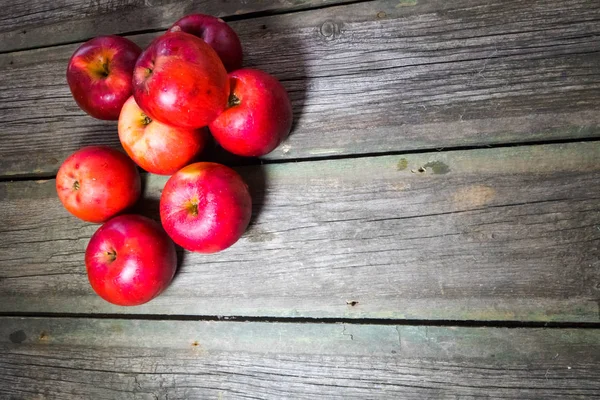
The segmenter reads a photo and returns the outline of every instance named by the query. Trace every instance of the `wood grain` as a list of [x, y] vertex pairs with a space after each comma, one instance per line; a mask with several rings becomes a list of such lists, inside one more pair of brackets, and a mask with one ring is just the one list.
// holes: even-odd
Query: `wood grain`
[[[573, 144], [533, 146], [276, 164], [238, 169], [252, 188], [255, 218], [247, 234], [229, 250], [213, 255], [182, 253], [183, 263], [171, 286], [158, 298], [140, 307], [113, 307], [92, 293], [83, 264], [85, 246], [97, 226], [84, 223], [67, 214], [56, 197], [53, 180], [0, 183], [0, 312], [116, 313], [436, 319], [476, 320], [599, 321], [600, 288], [600, 141]], [[167, 177], [150, 176], [146, 185], [146, 203], [138, 210], [155, 217], [160, 193]]]
[[552, 330], [538, 329], [474, 328], [238, 322], [151, 321], [74, 319], [2, 318], [0, 322], [0, 398], [89, 399], [158, 399], [165, 400], [198, 398], [221, 399], [241, 398], [264, 399], [364, 399], [368, 398], [469, 399], [477, 398], [512, 399], [597, 399], [600, 392], [600, 330]]
[[[246, 65], [263, 69], [279, 77], [288, 90], [294, 104], [295, 126], [290, 138], [266, 159], [302, 159], [336, 155], [359, 154], [473, 145], [598, 137], [600, 130], [600, 43], [596, 38], [600, 31], [600, 3], [583, 0], [564, 2], [547, 0], [529, 1], [430, 0], [417, 2], [375, 1], [234, 22], [246, 50]], [[118, 147], [116, 124], [94, 120], [77, 108], [67, 88], [64, 73], [68, 58], [77, 46], [75, 44], [0, 55], [0, 139], [0, 170], [4, 176], [47, 175], [54, 173], [64, 158], [83, 145], [103, 144]], [[133, 36], [142, 45], [147, 44], [156, 34]]]
[[254, 1], [166, 0], [40, 0], [34, 2], [5, 0], [0, 0], [0, 7], [3, 11], [3, 15], [0, 19], [0, 52], [6, 52], [83, 41], [99, 35], [124, 34], [130, 32], [166, 29], [182, 16], [193, 13], [203, 13], [224, 18], [240, 16], [257, 13], [274, 13], [305, 9], [345, 2], [341, 0], [268, 0]]

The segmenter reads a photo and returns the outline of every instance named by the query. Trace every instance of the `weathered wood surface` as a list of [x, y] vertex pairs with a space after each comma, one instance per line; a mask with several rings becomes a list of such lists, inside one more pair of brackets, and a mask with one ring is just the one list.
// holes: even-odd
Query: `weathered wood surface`
[[[361, 154], [416, 149], [571, 138], [599, 137], [600, 77], [600, 3], [587, 1], [521, 1], [431, 0], [427, 1], [376, 1], [234, 22], [246, 49], [246, 65], [265, 69], [282, 79], [293, 100], [296, 122], [292, 137], [266, 158], [277, 159], [310, 158], [327, 155]], [[0, 172], [5, 175], [47, 175], [55, 172], [64, 158], [82, 145], [103, 144], [118, 146], [116, 124], [94, 120], [79, 110], [69, 93], [64, 74], [67, 61], [77, 44], [0, 55]], [[132, 37], [144, 46], [156, 34]]]
[[235, 322], [151, 321], [75, 319], [2, 318], [0, 322], [0, 398], [162, 399], [166, 400], [199, 398], [216, 399], [248, 398], [257, 399], [312, 399], [316, 397], [330, 399], [402, 398], [435, 399], [585, 399], [598, 398], [600, 391], [600, 330], [414, 327], [402, 326]]
[[[216, 255], [184, 254], [183, 264], [170, 287], [162, 296], [145, 305], [133, 308], [112, 306], [95, 295], [88, 284], [83, 261], [86, 244], [97, 226], [78, 221], [64, 210], [56, 197], [53, 180], [0, 183], [0, 311], [42, 312], [170, 314], [488, 320], [599, 321], [600, 286], [600, 142], [431, 153], [278, 164], [240, 168], [253, 193], [255, 217], [250, 229], [234, 247]], [[146, 196], [149, 200], [145, 211], [153, 214], [166, 177], [150, 176]]]
[[5, 52], [82, 41], [101, 35], [119, 34], [156, 29], [167, 29], [175, 21], [185, 15], [198, 12], [226, 18], [233, 16], [237, 17], [260, 12], [274, 13], [291, 11], [345, 2], [341, 0], [276, 0], [242, 1], [186, 0], [42, 0], [17, 2], [12, 0], [0, 0], [0, 7], [4, 13], [0, 21], [0, 52]]

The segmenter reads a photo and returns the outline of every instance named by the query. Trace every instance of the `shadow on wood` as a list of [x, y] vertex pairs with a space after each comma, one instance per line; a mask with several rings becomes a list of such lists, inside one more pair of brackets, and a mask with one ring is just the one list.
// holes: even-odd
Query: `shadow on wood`
[[[73, 112], [78, 112], [87, 117], [87, 123], [83, 126], [79, 127], [82, 129], [82, 133], [79, 139], [78, 148], [81, 148], [89, 146], [107, 146], [118, 150], [124, 152], [124, 150], [120, 144], [117, 126], [117, 121], [107, 121], [96, 119], [88, 115], [82, 110], [73, 110]], [[102, 134], [98, 134], [106, 130], [110, 131]], [[73, 108], [77, 107], [75, 104]]]
[[255, 166], [242, 168], [238, 168], [237, 171], [248, 185], [252, 200], [252, 216], [247, 231], [250, 232], [255, 225], [258, 218], [265, 204], [267, 199], [266, 195], [267, 191], [267, 177], [264, 167], [259, 165], [260, 166]]
[[160, 195], [162, 192], [162, 188], [170, 176], [159, 177], [155, 176], [161, 181], [162, 185], [157, 197], [155, 192], [154, 195], [149, 195], [152, 189], [149, 181], [151, 175], [144, 172], [140, 174], [142, 185], [142, 190], [140, 198], [136, 204], [131, 210], [132, 213], [143, 215], [160, 223]]

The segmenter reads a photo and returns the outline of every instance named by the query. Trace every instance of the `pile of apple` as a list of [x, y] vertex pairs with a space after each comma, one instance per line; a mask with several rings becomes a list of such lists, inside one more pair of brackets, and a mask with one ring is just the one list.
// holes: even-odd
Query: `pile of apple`
[[[214, 253], [230, 247], [242, 236], [251, 218], [252, 201], [246, 184], [235, 171], [222, 164], [196, 161], [208, 142], [208, 129], [220, 146], [231, 153], [242, 156], [261, 156], [275, 149], [290, 132], [292, 120], [292, 107], [285, 89], [273, 76], [255, 69], [242, 69], [242, 48], [237, 34], [222, 19], [195, 13], [180, 19], [164, 34], [154, 40], [144, 51], [131, 41], [119, 36], [96, 37], [80, 46], [69, 60], [67, 80], [76, 103], [91, 116], [105, 120], [118, 120], [118, 136], [127, 154], [105, 146], [85, 147], [68, 157], [59, 169], [56, 179], [58, 197], [67, 210], [85, 222], [104, 223], [93, 235], [86, 249], [85, 262], [91, 287], [104, 299], [116, 305], [137, 305], [145, 303], [159, 295], [171, 282], [177, 266], [176, 250], [173, 241], [185, 249], [202, 253]], [[141, 193], [141, 182], [137, 166], [151, 173], [170, 175], [160, 197], [160, 218], [162, 226], [147, 217], [123, 213], [138, 201]]]

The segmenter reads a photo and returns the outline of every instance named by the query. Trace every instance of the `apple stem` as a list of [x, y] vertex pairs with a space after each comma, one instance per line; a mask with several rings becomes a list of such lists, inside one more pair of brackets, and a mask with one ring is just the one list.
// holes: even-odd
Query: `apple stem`
[[232, 93], [229, 97], [228, 102], [228, 106], [231, 107], [239, 105], [241, 102], [239, 98], [234, 94]]
[[73, 184], [73, 190], [77, 191], [78, 190], [80, 189], [80, 185], [79, 181], [76, 180]]

